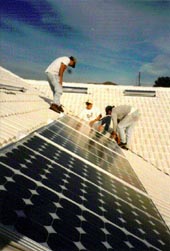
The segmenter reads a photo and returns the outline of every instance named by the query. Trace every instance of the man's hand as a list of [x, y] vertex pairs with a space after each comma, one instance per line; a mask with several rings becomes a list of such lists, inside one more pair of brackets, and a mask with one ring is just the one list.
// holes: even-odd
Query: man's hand
[[112, 138], [118, 143], [116, 144], [120, 144], [120, 138], [119, 134], [118, 134], [114, 131], [110, 134], [110, 138]]
[[89, 124], [90, 127], [92, 127], [94, 123], [94, 121], [90, 121]]
[[90, 127], [92, 127], [94, 123], [100, 120], [102, 116], [101, 114], [97, 116], [96, 119], [93, 120], [89, 122]]
[[97, 129], [99, 132], [103, 132], [103, 128], [104, 129], [103, 125], [99, 125]]
[[96, 121], [98, 121], [102, 118], [102, 114], [98, 115], [98, 117], [96, 119]]

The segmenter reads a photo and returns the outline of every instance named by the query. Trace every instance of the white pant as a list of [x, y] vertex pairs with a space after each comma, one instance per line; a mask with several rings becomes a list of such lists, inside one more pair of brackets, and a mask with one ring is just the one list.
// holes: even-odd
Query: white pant
[[48, 81], [53, 94], [53, 103], [54, 103], [58, 105], [60, 105], [60, 100], [62, 93], [62, 86], [59, 82], [58, 76], [49, 72], [46, 72], [47, 78]]
[[129, 145], [132, 135], [132, 132], [134, 127], [136, 123], [139, 118], [139, 114], [138, 110], [134, 110], [136, 111], [132, 111], [121, 120], [118, 124], [118, 131], [120, 135], [120, 139], [122, 143], [127, 143], [125, 144]]

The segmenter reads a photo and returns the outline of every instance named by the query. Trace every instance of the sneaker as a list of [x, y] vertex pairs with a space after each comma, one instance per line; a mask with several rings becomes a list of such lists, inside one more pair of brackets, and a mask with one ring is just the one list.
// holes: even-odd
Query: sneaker
[[123, 149], [128, 150], [128, 148], [127, 143], [124, 143], [120, 142], [119, 146]]
[[123, 149], [128, 150], [128, 147], [126, 143], [122, 143], [122, 142], [118, 145]]
[[58, 113], [62, 112], [61, 111], [59, 107], [61, 107], [57, 105], [53, 103], [54, 104], [51, 104], [50, 108], [48, 108]]
[[125, 150], [129, 150], [130, 149], [126, 146], [128, 145], [124, 145], [120, 146], [120, 147]]
[[59, 106], [58, 107], [59, 111], [64, 113], [64, 111], [62, 107], [62, 105], [61, 105]]
[[127, 143], [120, 142], [119, 146], [122, 147], [120, 146], [125, 146], [126, 144]]

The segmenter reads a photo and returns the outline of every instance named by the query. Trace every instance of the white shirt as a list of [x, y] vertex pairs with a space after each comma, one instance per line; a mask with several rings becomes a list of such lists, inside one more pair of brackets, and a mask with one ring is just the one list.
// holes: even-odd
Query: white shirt
[[98, 108], [94, 107], [91, 108], [93, 109], [89, 109], [85, 108], [86, 109], [82, 110], [79, 116], [80, 118], [86, 121], [90, 122], [90, 121], [95, 119], [101, 114]]
[[48, 68], [44, 71], [46, 72], [50, 72], [50, 73], [58, 75], [59, 73], [60, 68], [61, 64], [62, 63], [67, 66], [68, 66], [70, 62], [70, 58], [68, 57], [60, 57], [56, 59], [47, 67]]
[[112, 109], [112, 114], [111, 114], [113, 125], [113, 130], [116, 131], [117, 129], [117, 120], [122, 120], [125, 116], [131, 112], [132, 107], [129, 105], [121, 105], [117, 106], [113, 108]]

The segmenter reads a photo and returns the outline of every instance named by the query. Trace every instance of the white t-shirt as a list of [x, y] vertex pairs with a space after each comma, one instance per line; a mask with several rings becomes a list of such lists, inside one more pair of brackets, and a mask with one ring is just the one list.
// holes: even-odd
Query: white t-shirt
[[118, 120], [120, 120], [121, 121], [124, 117], [133, 112], [134, 112], [134, 108], [133, 108], [129, 105], [121, 105], [117, 106], [113, 108], [112, 109], [112, 115], [111, 113], [113, 125], [113, 130], [116, 131], [117, 129], [118, 124]]
[[47, 67], [48, 68], [44, 71], [47, 72], [48, 72], [58, 75], [59, 73], [59, 71], [61, 64], [62, 63], [67, 66], [68, 66], [70, 62], [70, 58], [68, 57], [60, 57], [56, 59]]
[[98, 108], [94, 107], [91, 108], [93, 109], [86, 109], [85, 107], [85, 109], [81, 111], [80, 116], [79, 114], [80, 119], [82, 119], [86, 121], [90, 122], [90, 121], [95, 119], [101, 114]]

